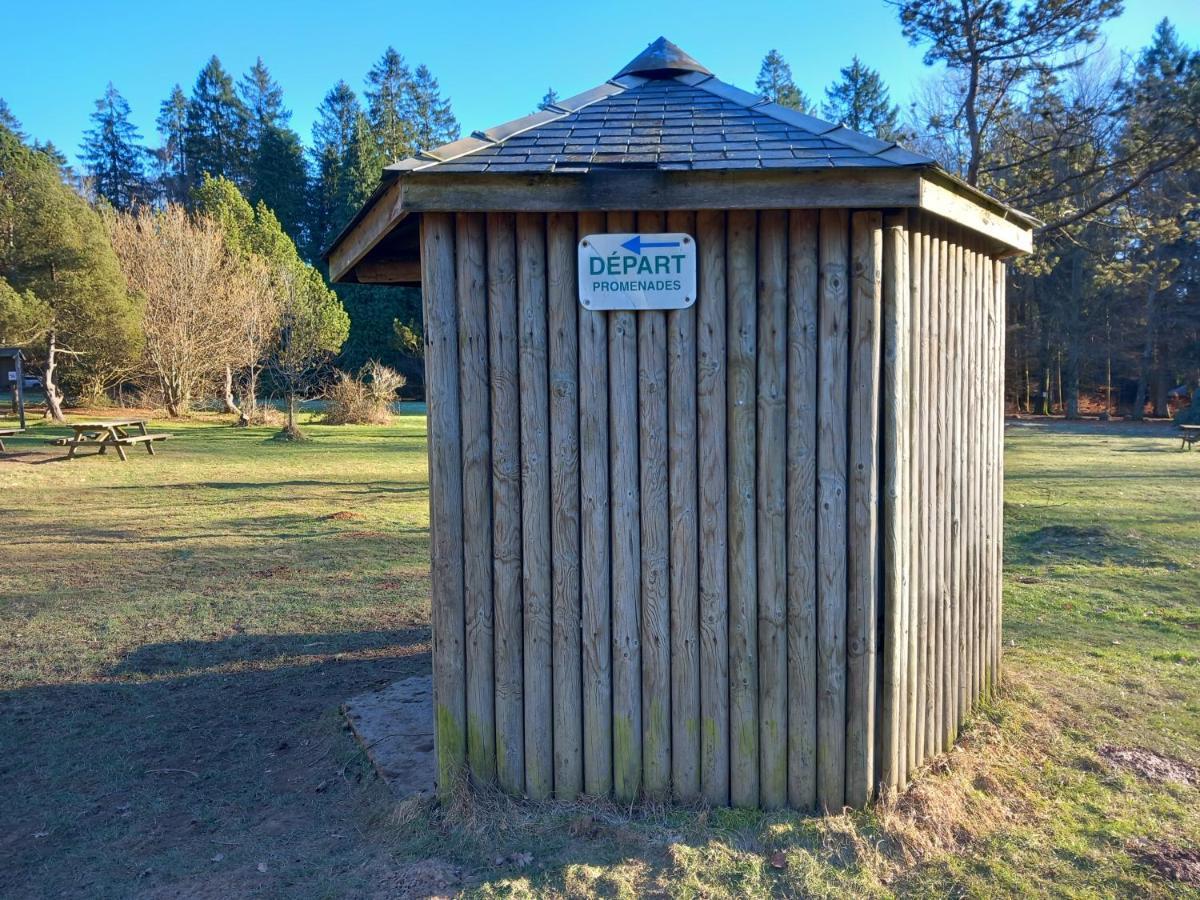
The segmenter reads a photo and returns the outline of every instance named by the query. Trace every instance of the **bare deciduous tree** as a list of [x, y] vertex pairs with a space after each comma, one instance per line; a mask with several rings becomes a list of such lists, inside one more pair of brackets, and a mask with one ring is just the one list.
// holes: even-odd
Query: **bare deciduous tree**
[[111, 217], [110, 234], [131, 290], [140, 295], [144, 302], [145, 351], [148, 368], [160, 385], [169, 416], [180, 416], [187, 412], [193, 399], [215, 383], [228, 365], [241, 366], [246, 357], [246, 310], [259, 304], [266, 284], [262, 273], [236, 259], [228, 250], [220, 228], [208, 218], [193, 219], [180, 207], [172, 205], [159, 212], [145, 210]]

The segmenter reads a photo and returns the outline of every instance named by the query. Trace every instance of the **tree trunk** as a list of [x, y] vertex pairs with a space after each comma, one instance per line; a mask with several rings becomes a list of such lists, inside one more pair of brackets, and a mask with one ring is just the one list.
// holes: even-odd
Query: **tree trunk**
[[1066, 335], [1065, 372], [1061, 365], [1063, 356], [1060, 354], [1060, 393], [1066, 419], [1076, 419], [1080, 418], [1079, 405], [1080, 360], [1082, 355], [1080, 346], [1082, 325], [1080, 321], [1080, 309], [1082, 301], [1082, 263], [1079, 253], [1075, 253], [1072, 260], [1071, 289], [1072, 300], [1068, 316], [1068, 326]]
[[224, 412], [230, 414], [237, 414], [241, 418], [242, 412], [235, 401], [233, 386], [233, 375], [231, 367], [227, 364], [224, 371], [224, 393], [223, 398]]
[[56, 332], [52, 330], [49, 335], [48, 353], [44, 376], [44, 389], [47, 407], [46, 414], [58, 423], [65, 423], [65, 417], [62, 411], [63, 396], [58, 387], [56, 378], [57, 358]]
[[1169, 351], [1165, 341], [1160, 340], [1157, 346], [1152, 408], [1154, 417], [1167, 419], [1170, 415], [1169, 406], [1169, 392], [1174, 386], [1169, 360]]
[[1132, 420], [1141, 421], [1145, 418], [1145, 408], [1148, 398], [1153, 369], [1156, 330], [1157, 272], [1151, 275], [1152, 280], [1147, 290], [1145, 309], [1146, 313], [1146, 330], [1141, 360], [1137, 390], [1131, 416]]

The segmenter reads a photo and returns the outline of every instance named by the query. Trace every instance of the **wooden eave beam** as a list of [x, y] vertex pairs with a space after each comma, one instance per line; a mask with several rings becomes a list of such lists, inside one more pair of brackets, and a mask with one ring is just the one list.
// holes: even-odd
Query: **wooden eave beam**
[[971, 230], [1003, 245], [1003, 249], [997, 255], [1003, 257], [1033, 252], [1033, 226], [998, 202], [984, 204], [948, 179], [939, 178], [936, 174], [925, 174], [920, 179], [920, 208]]
[[595, 171], [577, 174], [555, 173], [522, 175], [410, 173], [401, 177], [401, 207], [407, 212], [456, 211], [554, 212], [645, 210], [852, 208], [880, 208], [917, 206], [920, 195], [919, 172], [903, 169], [840, 168], [816, 170], [634, 171]]
[[1011, 210], [970, 191], [932, 169], [846, 168], [813, 170], [635, 171], [602, 171], [516, 175], [412, 172], [399, 175], [328, 253], [332, 281], [344, 280], [351, 272], [363, 283], [411, 283], [419, 280], [419, 262], [416, 271], [372, 268], [377, 261], [365, 258], [408, 214], [430, 212], [558, 212], [640, 210], [871, 208], [880, 209], [919, 208], [959, 224], [1001, 245], [998, 256], [1032, 252], [1032, 224]]
[[388, 284], [397, 285], [412, 284], [419, 285], [421, 281], [421, 265], [418, 259], [409, 260], [393, 259], [364, 259], [354, 267], [353, 272], [358, 283], [369, 284]]
[[408, 214], [402, 205], [402, 181], [396, 178], [369, 207], [359, 221], [337, 241], [328, 254], [330, 280], [336, 282], [341, 280]]

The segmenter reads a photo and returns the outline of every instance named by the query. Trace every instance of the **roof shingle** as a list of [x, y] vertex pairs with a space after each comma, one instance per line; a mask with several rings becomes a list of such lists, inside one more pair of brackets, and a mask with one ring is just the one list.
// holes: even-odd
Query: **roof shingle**
[[935, 160], [886, 142], [784, 107], [720, 81], [676, 46], [660, 38], [611, 81], [520, 119], [493, 127], [387, 167], [387, 172], [522, 173], [586, 172], [592, 167], [612, 168], [709, 169], [848, 167], [922, 167], [935, 165]]

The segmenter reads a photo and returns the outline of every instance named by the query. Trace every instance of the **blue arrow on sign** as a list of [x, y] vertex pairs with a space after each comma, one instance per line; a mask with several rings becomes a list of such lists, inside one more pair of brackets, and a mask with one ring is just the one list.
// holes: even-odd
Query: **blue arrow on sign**
[[623, 248], [640, 255], [643, 248], [658, 248], [681, 247], [680, 242], [647, 242], [643, 241], [641, 235], [636, 235], [621, 245]]

